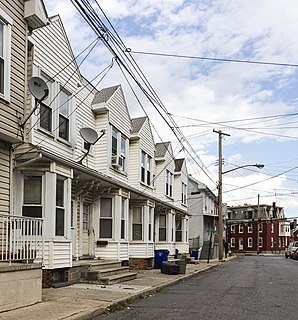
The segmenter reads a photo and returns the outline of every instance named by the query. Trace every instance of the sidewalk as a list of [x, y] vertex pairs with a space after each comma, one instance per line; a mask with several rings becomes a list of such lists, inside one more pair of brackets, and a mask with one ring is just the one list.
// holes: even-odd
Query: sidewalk
[[[211, 260], [208, 265], [205, 261], [201, 261], [197, 264], [187, 264], [186, 274], [170, 275], [161, 273], [159, 269], [145, 270], [138, 271], [137, 279], [132, 280], [117, 284], [104, 286], [91, 284], [75, 284], [68, 287], [43, 289], [42, 293], [43, 297], [42, 302], [34, 305], [6, 312], [0, 313], [0, 320], [16, 320], [20, 319], [25, 320], [57, 320], [61, 319], [74, 320], [85, 320], [94, 319], [101, 314], [109, 310], [113, 311], [138, 298], [155, 294], [158, 290], [209, 269], [221, 264], [218, 260]], [[230, 257], [223, 261], [227, 262], [235, 257]]]

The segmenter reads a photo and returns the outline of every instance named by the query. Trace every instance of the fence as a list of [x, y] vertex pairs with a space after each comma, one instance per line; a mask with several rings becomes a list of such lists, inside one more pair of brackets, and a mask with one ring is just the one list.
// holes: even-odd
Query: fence
[[44, 253], [43, 252], [44, 248], [43, 237], [43, 219], [9, 215], [0, 214], [0, 262], [14, 262], [21, 261], [29, 263], [34, 261], [38, 262], [42, 262]]

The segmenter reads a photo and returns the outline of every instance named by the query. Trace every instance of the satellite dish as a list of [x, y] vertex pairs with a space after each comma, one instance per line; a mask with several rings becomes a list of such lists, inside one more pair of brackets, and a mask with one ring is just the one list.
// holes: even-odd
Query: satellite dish
[[49, 90], [47, 85], [44, 80], [38, 77], [33, 77], [29, 80], [28, 85], [29, 89], [31, 93], [37, 100], [41, 101], [45, 99], [48, 95], [49, 94]]
[[86, 127], [80, 129], [80, 134], [84, 140], [86, 142], [92, 145], [95, 144], [98, 138], [98, 135], [96, 131], [90, 128]]
[[80, 129], [80, 134], [85, 142], [88, 144], [87, 149], [87, 151], [83, 156], [78, 162], [80, 164], [82, 164], [83, 159], [87, 156], [90, 150], [91, 145], [94, 145], [106, 132], [106, 130], [105, 129], [101, 130], [102, 134], [98, 137], [98, 135], [96, 131], [90, 128], [86, 127]]

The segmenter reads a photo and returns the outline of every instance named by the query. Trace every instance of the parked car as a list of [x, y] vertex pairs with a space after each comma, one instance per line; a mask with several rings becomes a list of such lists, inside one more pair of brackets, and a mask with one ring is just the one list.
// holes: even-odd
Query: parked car
[[292, 258], [295, 260], [298, 260], [298, 249], [296, 249], [292, 254]]
[[293, 257], [293, 253], [297, 250], [295, 249], [298, 249], [298, 241], [294, 241], [290, 243], [288, 247], [288, 248], [285, 249], [285, 258], [290, 258], [288, 257], [292, 258]]

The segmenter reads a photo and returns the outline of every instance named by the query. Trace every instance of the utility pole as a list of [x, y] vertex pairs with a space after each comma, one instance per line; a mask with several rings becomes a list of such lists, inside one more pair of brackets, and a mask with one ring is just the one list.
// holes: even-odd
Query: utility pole
[[260, 194], [258, 194], [257, 212], [257, 242], [256, 240], [257, 244], [257, 254], [258, 256], [260, 252], [259, 249], [259, 239], [260, 225], [259, 227], [260, 223], [259, 219], [260, 217]]
[[218, 256], [219, 260], [223, 260], [223, 222], [222, 201], [222, 152], [222, 138], [225, 134], [225, 136], [231, 136], [228, 134], [223, 133], [220, 129], [219, 131], [213, 130], [213, 132], [217, 133], [219, 136], [219, 146], [218, 150], [219, 164], [219, 172], [218, 193], [218, 218], [219, 216], [218, 231], [219, 236], [218, 238], [219, 244], [218, 249], [219, 247], [219, 254]]

